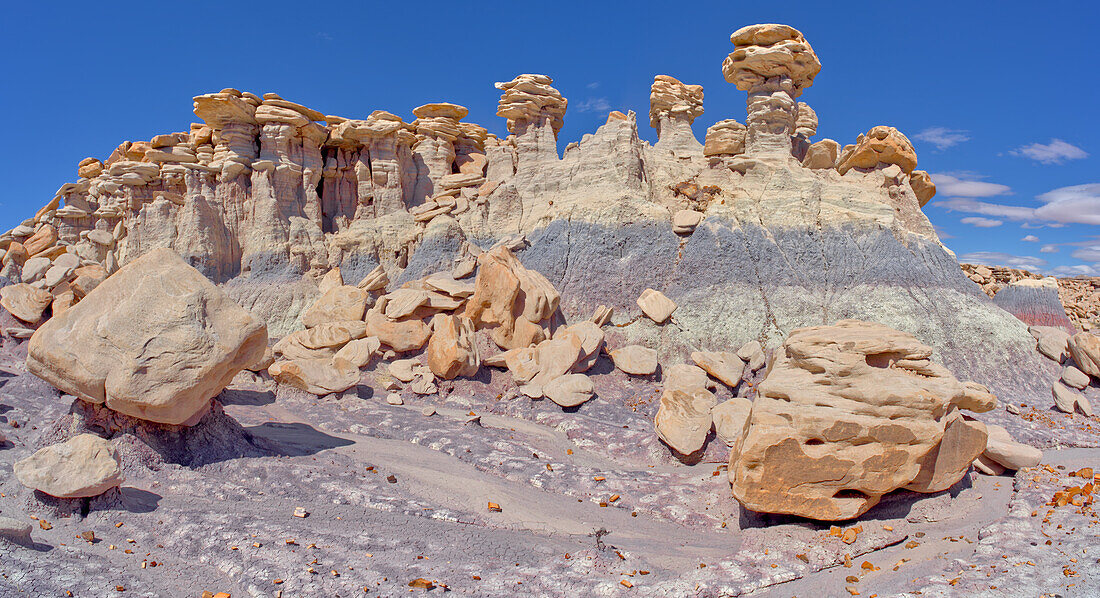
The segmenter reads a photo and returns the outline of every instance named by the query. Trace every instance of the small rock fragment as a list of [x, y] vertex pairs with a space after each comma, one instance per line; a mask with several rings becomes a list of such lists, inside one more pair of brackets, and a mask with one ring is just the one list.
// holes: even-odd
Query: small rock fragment
[[636, 302], [646, 316], [658, 324], [662, 324], [667, 321], [672, 314], [677, 308], [677, 304], [660, 292], [652, 289], [646, 288], [638, 298]]

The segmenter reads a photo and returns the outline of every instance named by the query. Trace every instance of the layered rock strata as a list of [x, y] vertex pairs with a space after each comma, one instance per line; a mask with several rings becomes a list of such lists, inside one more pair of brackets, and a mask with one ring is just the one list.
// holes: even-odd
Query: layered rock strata
[[[72, 252], [110, 272], [157, 247], [173, 249], [261, 319], [278, 338], [303, 327], [302, 312], [318, 298], [317, 280], [336, 267], [350, 284], [381, 268], [391, 290], [440, 271], [470, 274], [478, 251], [503, 242], [528, 270], [537, 271], [559, 291], [565, 321], [585, 320], [601, 305], [615, 314], [608, 336], [616, 348], [643, 341], [669, 363], [686, 362], [691, 351], [739, 346], [754, 338], [774, 346], [793, 329], [853, 316], [882, 322], [927, 342], [953, 371], [988, 384], [1008, 399], [1038, 393], [1040, 364], [1024, 324], [991, 304], [963, 274], [921, 211], [928, 190], [916, 182], [919, 171], [898, 164], [883, 151], [867, 153], [842, 174], [837, 168], [848, 156], [803, 147], [814, 121], [798, 102], [821, 66], [804, 36], [789, 27], [767, 24], [738, 31], [724, 73], [750, 93], [747, 124], [726, 123], [703, 147], [671, 153], [639, 140], [635, 114], [613, 114], [600, 129], [559, 151], [557, 137], [568, 103], [546, 75], [526, 74], [502, 84], [498, 114], [507, 119], [508, 137], [498, 138], [464, 119], [465, 108], [440, 103], [418, 108], [413, 120], [378, 111], [361, 120], [328, 115], [270, 94], [260, 96], [231, 89], [195, 98], [196, 123], [188, 131], [122, 145], [106, 160], [81, 162], [78, 181], [63, 186], [35, 217], [0, 237], [4, 276], [18, 283], [30, 252], [58, 237], [41, 257]], [[676, 303], [675, 327], [638, 319], [636, 298], [649, 287]], [[63, 285], [49, 290], [65, 309]], [[691, 99], [686, 115], [702, 109]], [[665, 121], [676, 129], [671, 107]]]

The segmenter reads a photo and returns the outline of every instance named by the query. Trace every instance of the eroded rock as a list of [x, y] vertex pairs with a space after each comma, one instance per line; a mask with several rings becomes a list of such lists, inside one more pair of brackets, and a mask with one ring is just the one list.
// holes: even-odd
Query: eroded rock
[[[833, 325], [794, 330], [779, 350], [754, 402], [749, 427], [730, 458], [730, 475], [734, 496], [751, 510], [799, 515], [816, 519], [837, 520], [858, 516], [877, 503], [883, 494], [909, 485], [930, 465], [923, 460], [940, 446], [945, 434], [944, 417], [954, 408], [983, 412], [993, 408], [997, 400], [981, 385], [957, 381], [945, 368], [930, 361], [932, 350], [909, 335], [875, 323], [846, 320]], [[943, 472], [933, 463], [931, 477], [939, 480], [921, 487], [940, 487], [956, 482], [957, 464], [972, 462], [981, 452], [968, 453], [977, 443], [961, 442]]]

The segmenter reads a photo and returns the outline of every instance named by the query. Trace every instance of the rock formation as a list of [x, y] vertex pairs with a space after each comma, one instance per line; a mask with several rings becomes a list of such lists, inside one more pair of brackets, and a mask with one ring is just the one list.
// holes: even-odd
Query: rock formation
[[867, 511], [885, 494], [901, 487], [930, 492], [942, 490], [957, 482], [972, 462], [986, 449], [986, 432], [981, 423], [962, 419], [957, 409], [985, 412], [993, 408], [997, 401], [981, 384], [958, 382], [947, 369], [931, 361], [932, 349], [909, 335], [881, 325], [849, 320], [834, 325], [795, 330], [779, 350], [755, 401], [744, 433], [731, 454], [729, 473], [735, 497], [749, 509], [829, 520], [849, 519]]
[[[1028, 281], [1022, 288], [1030, 289], [1022, 293], [1012, 292], [1002, 300], [1002, 306], [1010, 311], [1017, 310], [1027, 318], [1050, 323], [1041, 325], [1050, 325], [1062, 327], [1068, 332], [1078, 329], [1088, 331], [1100, 328], [1100, 278], [1080, 277], [1055, 279], [1057, 287], [1057, 301], [1052, 301], [1047, 290], [1049, 283], [1041, 284], [1042, 275], [1023, 270], [1003, 267], [968, 264], [960, 264], [969, 279], [978, 284], [987, 295], [995, 298], [1001, 290], [1013, 284]], [[1064, 318], [1068, 318], [1071, 326], [1067, 327]]]
[[730, 38], [736, 49], [724, 61], [722, 67], [726, 80], [748, 94], [748, 117], [746, 121], [746, 147], [748, 153], [760, 155], [787, 155], [790, 151], [791, 143], [790, 138], [795, 132], [798, 115], [797, 99], [805, 88], [810, 87], [822, 66], [812, 48], [799, 31], [789, 26], [768, 24], [744, 27], [733, 33]]
[[123, 480], [118, 455], [106, 440], [91, 434], [80, 434], [63, 443], [42, 448], [27, 458], [15, 463], [13, 469], [15, 475], [23, 485], [58, 498], [80, 498], [96, 496], [119, 485]]
[[[33, 218], [0, 236], [4, 277], [53, 295], [43, 317], [69, 309], [99, 280], [156, 248], [171, 248], [269, 326], [272, 336], [283, 337], [328, 316], [305, 310], [317, 303], [319, 279], [336, 269], [365, 293], [393, 290], [436, 273], [470, 276], [483, 249], [506, 245], [525, 269], [553, 283], [565, 321], [587, 319], [600, 305], [616, 313], [613, 347], [644, 343], [669, 363], [684, 362], [692, 351], [737, 346], [755, 338], [774, 346], [793, 329], [853, 316], [882, 322], [928, 341], [951, 369], [988, 384], [1007, 398], [1041, 391], [1027, 327], [976, 294], [920, 209], [932, 192], [901, 132], [875, 127], [845, 153], [831, 139], [810, 143], [818, 117], [800, 97], [811, 85], [821, 65], [805, 36], [787, 25], [756, 25], [737, 30], [722, 72], [748, 95], [745, 125], [730, 120], [711, 126], [702, 149], [689, 138], [690, 121], [702, 112], [702, 90], [662, 76], [655, 80], [651, 115], [662, 130], [657, 148], [638, 139], [636, 115], [619, 113], [559, 155], [557, 139], [568, 103], [547, 75], [524, 74], [502, 83], [498, 115], [507, 119], [508, 138], [500, 139], [466, 119], [466, 108], [442, 102], [417, 107], [409, 119], [378, 110], [361, 119], [326, 114], [269, 93], [260, 95], [229, 89], [193, 98], [197, 121], [185, 130], [121, 144], [110, 156], [81, 160], [77, 181], [63, 185]], [[424, 320], [389, 319], [375, 307], [363, 315], [373, 336], [391, 350], [419, 350], [431, 335]], [[676, 325], [655, 330], [633, 318], [640, 293], [650, 287], [676, 304]], [[539, 334], [524, 307], [525, 314], [497, 314], [496, 343], [507, 349], [512, 334]]]
[[692, 132], [691, 125], [703, 112], [703, 88], [699, 85], [687, 85], [668, 75], [657, 75], [651, 88], [650, 103], [650, 125], [658, 131], [658, 142], [654, 147], [685, 155], [698, 154], [702, 146]]
[[192, 423], [240, 370], [262, 358], [267, 341], [266, 327], [227, 297], [225, 293], [168, 249], [156, 249], [130, 263], [102, 283], [77, 304], [43, 324], [31, 338], [26, 369], [55, 386], [88, 402], [103, 404], [113, 410], [150, 421], [172, 424]]

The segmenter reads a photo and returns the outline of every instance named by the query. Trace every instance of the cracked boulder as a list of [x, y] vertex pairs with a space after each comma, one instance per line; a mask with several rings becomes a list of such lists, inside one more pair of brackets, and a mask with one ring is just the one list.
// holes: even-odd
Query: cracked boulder
[[954, 409], [987, 412], [996, 405], [995, 397], [979, 384], [957, 380], [946, 368], [930, 361], [932, 349], [910, 335], [876, 323], [845, 320], [834, 325], [796, 329], [780, 347], [755, 400], [744, 435], [732, 451], [729, 469], [733, 495], [747, 508], [759, 512], [791, 514], [821, 520], [842, 520], [856, 517], [876, 505], [884, 494], [900, 488], [928, 491], [949, 487], [961, 478], [969, 464], [986, 449], [985, 429], [959, 418]]
[[464, 315], [472, 320], [477, 330], [491, 328], [491, 336], [494, 342], [503, 349], [523, 348], [531, 335], [518, 334], [528, 327], [524, 324], [538, 324], [548, 319], [558, 310], [560, 295], [550, 282], [539, 272], [525, 268], [507, 247], [499, 246], [478, 256], [478, 272], [474, 282], [474, 293], [468, 300]]
[[30, 340], [26, 369], [60, 390], [127, 415], [159, 423], [192, 425], [205, 412], [211, 399], [221, 392], [239, 371], [261, 360], [267, 345], [267, 328], [171, 249], [155, 249], [127, 265], [100, 284], [81, 301], [42, 325]]
[[118, 456], [109, 442], [95, 435], [84, 433], [76, 436], [65, 442], [43, 448], [26, 458], [14, 464], [13, 471], [18, 480], [25, 486], [58, 498], [79, 498], [97, 496], [121, 484], [123, 478]]

